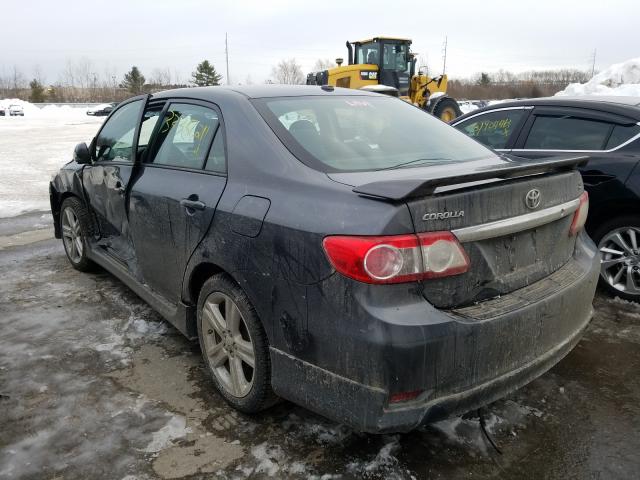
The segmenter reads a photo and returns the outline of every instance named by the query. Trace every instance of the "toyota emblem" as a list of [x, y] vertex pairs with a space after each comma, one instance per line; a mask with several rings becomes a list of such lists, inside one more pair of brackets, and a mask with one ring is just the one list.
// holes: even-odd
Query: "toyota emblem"
[[530, 209], [536, 209], [540, 205], [541, 199], [541, 191], [535, 188], [528, 191], [525, 197], [525, 202], [526, 206]]

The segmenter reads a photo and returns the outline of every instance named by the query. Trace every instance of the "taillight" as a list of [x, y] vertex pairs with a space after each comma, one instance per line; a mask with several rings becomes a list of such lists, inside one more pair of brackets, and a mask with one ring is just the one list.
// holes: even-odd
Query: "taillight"
[[454, 275], [466, 272], [469, 266], [469, 260], [464, 250], [452, 232], [431, 232], [429, 233], [389, 236], [329, 236], [324, 239], [323, 245], [329, 259], [336, 270], [347, 277], [366, 283], [398, 283]]
[[587, 219], [589, 207], [589, 199], [588, 194], [585, 190], [580, 197], [580, 203], [578, 209], [575, 211], [570, 229], [570, 235], [575, 235], [580, 232], [583, 228]]

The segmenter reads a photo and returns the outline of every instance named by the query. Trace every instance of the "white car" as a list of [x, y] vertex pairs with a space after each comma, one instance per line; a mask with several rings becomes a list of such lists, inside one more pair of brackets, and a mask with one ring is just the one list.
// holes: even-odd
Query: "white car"
[[10, 105], [8, 111], [9, 112], [9, 116], [24, 116], [24, 111], [22, 106], [21, 105], [17, 105], [13, 104], [15, 105]]

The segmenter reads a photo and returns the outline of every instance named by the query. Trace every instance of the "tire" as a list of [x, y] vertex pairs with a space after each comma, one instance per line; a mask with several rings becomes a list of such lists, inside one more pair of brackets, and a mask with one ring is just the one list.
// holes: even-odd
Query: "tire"
[[87, 257], [88, 249], [88, 244], [87, 239], [93, 235], [93, 225], [92, 220], [88, 211], [81, 201], [76, 197], [68, 197], [63, 201], [60, 211], [60, 230], [66, 255], [73, 268], [80, 271], [85, 272], [93, 270], [96, 265]]
[[447, 97], [439, 99], [431, 111], [432, 115], [440, 119], [445, 122], [449, 122], [462, 114], [458, 104], [454, 99]]
[[[276, 403], [277, 399], [271, 388], [271, 369], [267, 336], [255, 310], [243, 290], [226, 274], [217, 274], [205, 282], [199, 294], [197, 313], [197, 328], [200, 345], [204, 360], [218, 392], [232, 407], [244, 413], [252, 414], [260, 412]], [[249, 346], [253, 353], [253, 368], [250, 367], [248, 350]], [[239, 326], [234, 329], [234, 322]]]
[[640, 302], [640, 216], [628, 215], [615, 218], [601, 225], [595, 229], [592, 237], [602, 255], [600, 281], [601, 288], [611, 295], [620, 297], [627, 300]]

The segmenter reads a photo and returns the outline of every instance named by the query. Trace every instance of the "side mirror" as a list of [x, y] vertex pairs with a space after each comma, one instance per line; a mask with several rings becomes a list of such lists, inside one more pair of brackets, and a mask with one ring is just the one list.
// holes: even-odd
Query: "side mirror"
[[91, 163], [91, 157], [88, 146], [83, 142], [78, 144], [77, 144], [74, 150], [73, 159], [76, 163], [81, 164], [87, 164]]

